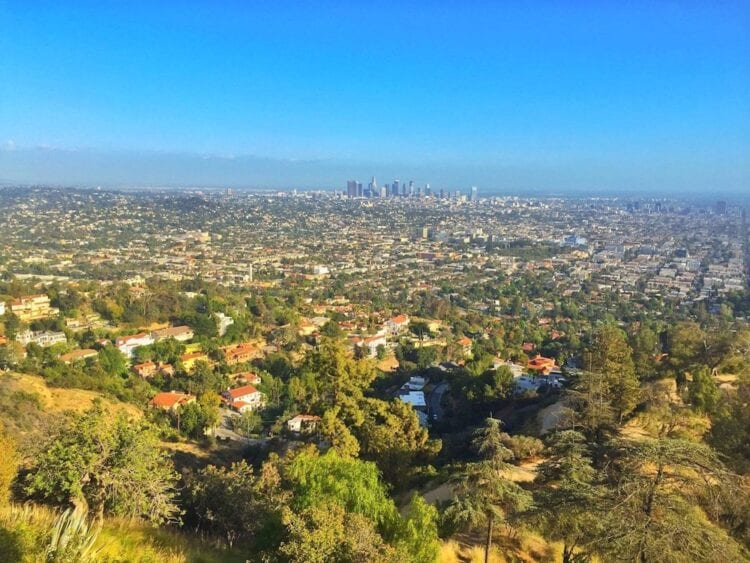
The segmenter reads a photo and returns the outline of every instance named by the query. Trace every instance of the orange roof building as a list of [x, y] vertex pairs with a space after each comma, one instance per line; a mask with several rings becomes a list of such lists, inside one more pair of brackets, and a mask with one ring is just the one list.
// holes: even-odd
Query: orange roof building
[[547, 358], [538, 354], [532, 359], [528, 361], [527, 368], [531, 371], [544, 375], [548, 375], [553, 369], [557, 368], [557, 366], [554, 359]]
[[152, 407], [170, 411], [175, 411], [184, 405], [194, 402], [196, 400], [195, 396], [175, 391], [157, 393], [148, 404]]

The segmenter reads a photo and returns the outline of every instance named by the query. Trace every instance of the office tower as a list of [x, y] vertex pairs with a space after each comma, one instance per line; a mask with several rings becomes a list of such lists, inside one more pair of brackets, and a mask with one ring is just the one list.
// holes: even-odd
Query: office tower
[[470, 201], [477, 201], [478, 199], [478, 189], [476, 186], [472, 186], [471, 188]]
[[399, 195], [400, 181], [396, 178], [391, 186], [391, 195], [393, 196], [397, 196]]
[[414, 195], [414, 181], [412, 180], [410, 180], [408, 184], [408, 195], [410, 196]]
[[727, 213], [727, 202], [725, 201], [717, 201], [715, 205], [715, 212], [716, 214], [723, 215]]
[[377, 184], [377, 182], [375, 176], [373, 176], [370, 183], [368, 187], [370, 192], [369, 195], [372, 196], [379, 194], [379, 190]]
[[357, 182], [356, 189], [356, 196], [359, 197], [363, 197], [363, 186], [361, 182]]
[[347, 181], [347, 197], [352, 198], [356, 197], [357, 195], [357, 182], [354, 180], [351, 180]]
[[440, 199], [444, 199], [445, 195], [445, 191], [444, 188], [441, 188], [439, 193], [439, 197]]
[[431, 195], [431, 188], [429, 183], [426, 183], [424, 189], [424, 194], [427, 198], [428, 197]]
[[401, 195], [405, 197], [408, 195], [408, 186], [405, 182], [401, 187]]
[[388, 195], [388, 189], [387, 185], [380, 187], [379, 196], [382, 198], [386, 198]]

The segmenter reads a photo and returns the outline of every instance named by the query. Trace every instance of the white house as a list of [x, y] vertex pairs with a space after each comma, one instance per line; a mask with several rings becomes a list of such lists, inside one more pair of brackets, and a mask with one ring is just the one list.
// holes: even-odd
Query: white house
[[410, 405], [417, 410], [422, 409], [426, 409], [426, 403], [424, 393], [423, 391], [408, 391], [408, 392], [399, 394], [398, 398], [402, 401]]
[[177, 326], [158, 330], [152, 332], [151, 336], [156, 342], [171, 338], [178, 341], [183, 342], [190, 340], [194, 337], [193, 331], [187, 326]]
[[222, 393], [222, 397], [229, 406], [238, 412], [251, 411], [263, 406], [265, 402], [263, 394], [250, 384], [232, 389], [228, 389]]
[[145, 346], [153, 344], [155, 341], [151, 334], [144, 333], [140, 333], [134, 335], [118, 337], [115, 342], [116, 347], [128, 358], [132, 357], [135, 349], [141, 346]]
[[34, 343], [42, 347], [48, 347], [58, 343], [68, 342], [64, 332], [54, 332], [50, 331], [38, 332], [34, 332], [27, 330], [17, 335], [16, 340], [20, 343], [25, 346], [31, 343]]
[[6, 311], [6, 307], [5, 303], [6, 302], [0, 301], [0, 316], [4, 315]]
[[229, 326], [235, 323], [232, 317], [225, 314], [221, 312], [215, 312], [214, 315], [217, 321], [217, 325], [218, 331], [219, 336], [224, 336]]
[[320, 420], [320, 417], [315, 415], [299, 414], [287, 421], [287, 427], [290, 431], [295, 433], [310, 432], [315, 430]]
[[384, 335], [374, 335], [376, 336], [364, 337], [366, 338], [356, 337], [352, 340], [355, 347], [363, 348], [366, 350], [366, 354], [370, 357], [375, 357], [377, 354], [377, 350], [379, 346], [386, 347], [387, 343], [386, 339]]
[[410, 320], [407, 315], [402, 314], [393, 317], [384, 323], [384, 327], [387, 332], [392, 335], [396, 335], [404, 331], [408, 327]]

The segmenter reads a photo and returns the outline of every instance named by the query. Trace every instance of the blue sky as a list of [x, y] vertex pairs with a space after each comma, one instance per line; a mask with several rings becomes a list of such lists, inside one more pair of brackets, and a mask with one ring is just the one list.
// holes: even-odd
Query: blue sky
[[750, 2], [355, 2], [64, 2], [0, 1], [0, 181], [120, 184], [231, 184], [281, 187], [343, 185], [347, 176], [414, 177], [417, 181], [454, 187], [476, 184], [487, 190], [743, 190], [750, 186]]

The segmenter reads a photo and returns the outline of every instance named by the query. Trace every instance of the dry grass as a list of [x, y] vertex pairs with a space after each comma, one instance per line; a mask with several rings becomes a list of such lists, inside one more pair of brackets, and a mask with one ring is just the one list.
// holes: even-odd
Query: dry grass
[[3, 376], [12, 379], [12, 387], [34, 394], [40, 399], [42, 410], [54, 414], [69, 411], [79, 412], [88, 410], [96, 399], [102, 399], [106, 407], [114, 414], [121, 412], [132, 418], [142, 418], [142, 413], [136, 406], [108, 398], [98, 392], [78, 389], [58, 388], [49, 387], [42, 377], [27, 374], [14, 373]]
[[[501, 533], [496, 534], [492, 546], [489, 559], [491, 563], [532, 562], [552, 562], [560, 560], [561, 548], [548, 543], [538, 535], [530, 532], [519, 531], [516, 537], [511, 538], [505, 534]], [[438, 563], [484, 563], [484, 546], [478, 537], [461, 536], [457, 539], [446, 540], [442, 543], [438, 557]]]
[[[123, 562], [144, 563], [237, 563], [246, 561], [242, 552], [219, 549], [208, 543], [172, 530], [154, 528], [140, 522], [121, 519], [106, 519], [94, 545], [97, 555], [96, 560], [105, 563]], [[0, 561], [11, 563], [34, 563], [44, 560], [44, 551], [50, 539], [50, 531], [58, 513], [50, 508], [38, 505], [27, 504], [23, 505], [12, 505], [0, 508]]]

